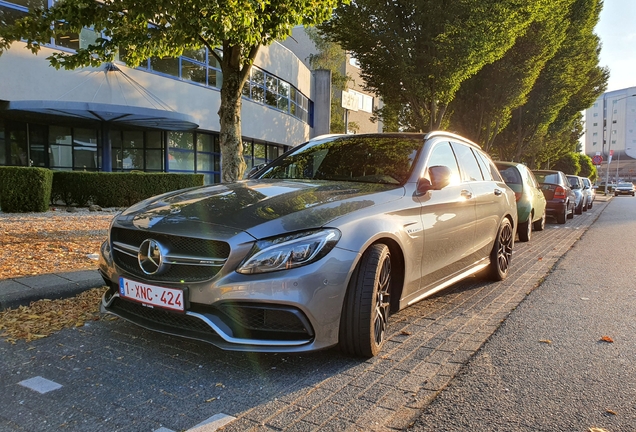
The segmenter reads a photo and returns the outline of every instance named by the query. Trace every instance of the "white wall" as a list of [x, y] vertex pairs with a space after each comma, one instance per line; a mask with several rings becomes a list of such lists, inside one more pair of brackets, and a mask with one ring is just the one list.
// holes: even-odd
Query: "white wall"
[[[0, 57], [0, 100], [10, 101], [33, 100], [48, 100], [90, 102], [163, 109], [160, 105], [150, 102], [150, 98], [134, 88], [119, 72], [106, 73], [103, 68], [84, 68], [71, 71], [53, 69], [46, 58], [54, 51], [44, 47], [37, 56], [25, 49], [25, 43], [16, 43]], [[118, 64], [122, 71], [149, 92], [175, 111], [193, 116], [197, 121], [201, 130], [219, 131], [218, 111], [220, 103], [220, 91], [176, 79], [164, 77]], [[309, 125], [290, 115], [244, 98], [242, 104], [242, 133], [247, 137], [287, 145], [296, 145], [309, 139], [311, 131]], [[312, 76], [308, 68], [288, 50], [276, 42], [272, 46], [260, 48], [255, 65], [289, 82], [312, 100]]]

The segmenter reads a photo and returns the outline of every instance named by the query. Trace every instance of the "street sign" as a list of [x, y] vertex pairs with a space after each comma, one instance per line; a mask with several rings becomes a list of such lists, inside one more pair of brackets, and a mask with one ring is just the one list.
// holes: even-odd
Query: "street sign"
[[596, 155], [592, 157], [592, 161], [594, 165], [601, 165], [603, 159], [601, 155]]
[[350, 91], [342, 91], [342, 94], [341, 99], [342, 105], [341, 106], [347, 110], [358, 111], [358, 97], [353, 93], [348, 92]]

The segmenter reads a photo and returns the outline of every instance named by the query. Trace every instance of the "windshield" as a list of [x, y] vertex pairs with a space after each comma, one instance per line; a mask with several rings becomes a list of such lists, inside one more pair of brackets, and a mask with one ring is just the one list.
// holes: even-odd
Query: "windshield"
[[619, 182], [618, 187], [631, 187], [634, 185], [631, 183], [620, 183]]
[[394, 135], [380, 136], [357, 136], [331, 137], [309, 143], [273, 162], [257, 177], [262, 178], [314, 180], [329, 180], [392, 184], [404, 184], [410, 176], [414, 162], [423, 144], [423, 137], [418, 135], [410, 136], [400, 136]]

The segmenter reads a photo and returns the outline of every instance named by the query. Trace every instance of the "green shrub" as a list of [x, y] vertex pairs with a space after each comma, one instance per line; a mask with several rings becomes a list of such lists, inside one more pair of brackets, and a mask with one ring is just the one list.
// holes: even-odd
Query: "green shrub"
[[54, 171], [51, 199], [53, 203], [60, 201], [69, 206], [74, 205], [82, 207], [86, 206], [91, 202], [95, 202], [95, 191], [98, 187], [98, 179], [99, 173], [95, 172], [73, 171]]
[[44, 168], [28, 167], [10, 167], [4, 166], [0, 168], [0, 208], [5, 212], [15, 213], [24, 212], [44, 212], [48, 210], [51, 195], [53, 175], [52, 171]]
[[90, 202], [105, 207], [126, 207], [144, 199], [156, 195], [175, 190], [203, 185], [203, 174], [195, 174], [150, 173], [140, 172], [120, 173], [88, 172], [55, 172], [52, 196], [56, 200], [62, 200], [65, 204], [84, 206]]

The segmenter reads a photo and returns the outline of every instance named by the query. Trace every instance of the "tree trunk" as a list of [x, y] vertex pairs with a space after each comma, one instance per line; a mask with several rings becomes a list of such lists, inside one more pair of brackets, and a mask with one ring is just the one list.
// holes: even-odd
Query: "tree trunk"
[[221, 65], [223, 76], [223, 82], [220, 93], [221, 103], [218, 111], [220, 123], [220, 142], [222, 171], [221, 178], [222, 182], [232, 182], [241, 179], [246, 169], [246, 165], [243, 155], [241, 124], [242, 89], [246, 82], [254, 59], [260, 46], [251, 47], [246, 58], [241, 55], [241, 46], [224, 43], [222, 57], [214, 54]]
[[241, 107], [242, 105], [241, 94], [239, 87], [238, 71], [235, 73], [223, 74], [223, 84], [221, 90], [221, 104], [218, 112], [220, 121], [220, 141], [222, 172], [222, 182], [232, 182], [242, 178], [246, 165], [243, 156], [243, 149], [241, 129]]

